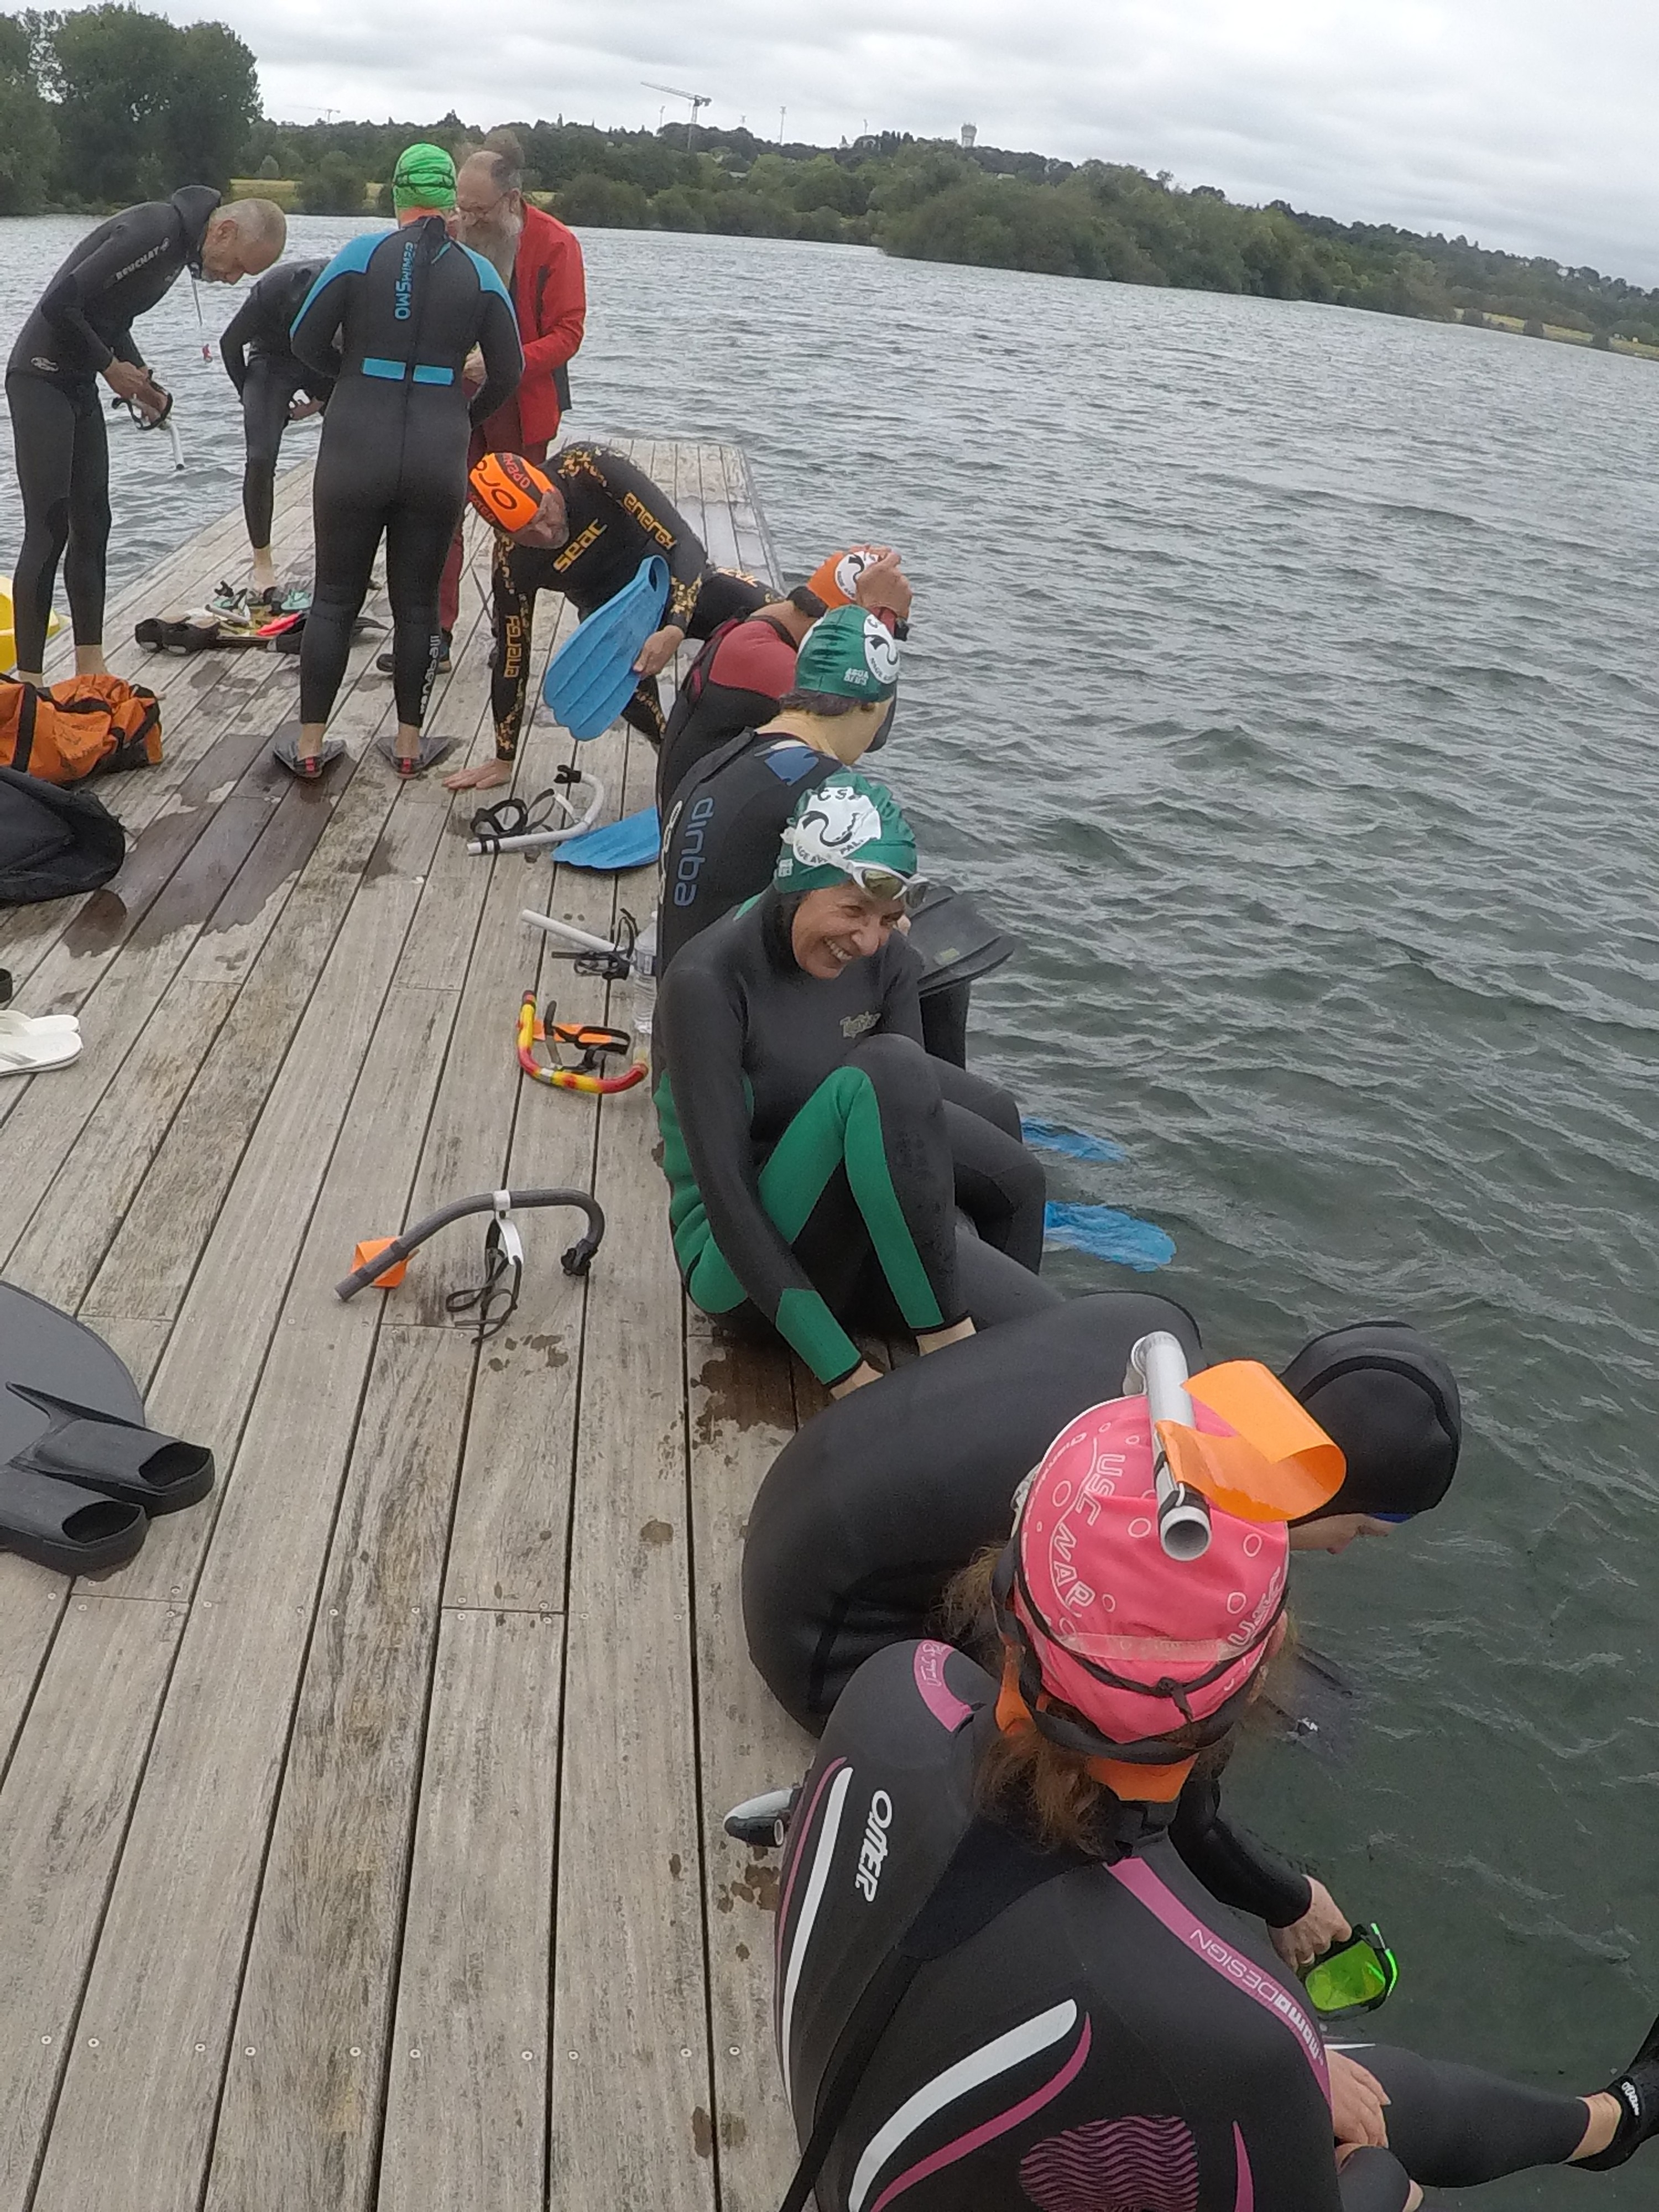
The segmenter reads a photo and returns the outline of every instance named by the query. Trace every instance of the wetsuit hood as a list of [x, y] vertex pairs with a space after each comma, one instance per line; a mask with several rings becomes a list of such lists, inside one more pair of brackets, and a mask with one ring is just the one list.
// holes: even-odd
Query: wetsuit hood
[[185, 185], [170, 196], [169, 203], [179, 214], [184, 230], [186, 265], [192, 274], [201, 274], [201, 256], [207, 225], [222, 204], [222, 195], [216, 191], [204, 185]]

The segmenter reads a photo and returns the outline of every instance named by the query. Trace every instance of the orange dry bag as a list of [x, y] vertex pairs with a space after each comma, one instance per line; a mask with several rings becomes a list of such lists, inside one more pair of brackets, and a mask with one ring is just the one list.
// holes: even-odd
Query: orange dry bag
[[77, 782], [89, 775], [156, 764], [162, 759], [160, 707], [154, 693], [112, 676], [93, 674], [70, 678], [42, 691], [9, 678], [0, 678], [0, 764], [60, 786]]

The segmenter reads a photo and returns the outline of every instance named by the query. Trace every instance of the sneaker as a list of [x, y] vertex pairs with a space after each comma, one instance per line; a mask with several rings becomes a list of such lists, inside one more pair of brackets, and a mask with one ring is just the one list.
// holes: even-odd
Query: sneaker
[[[441, 633], [441, 645], [434, 672], [437, 675], [451, 672], [453, 665], [451, 655], [451, 633], [445, 631]], [[390, 676], [394, 672], [394, 655], [390, 650], [377, 656], [375, 665], [380, 673]]]

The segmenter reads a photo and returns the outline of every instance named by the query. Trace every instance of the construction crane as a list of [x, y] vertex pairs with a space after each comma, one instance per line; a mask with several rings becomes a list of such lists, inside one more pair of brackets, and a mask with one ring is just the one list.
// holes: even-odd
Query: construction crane
[[697, 117], [702, 109], [712, 104], [711, 96], [699, 94], [651, 81], [641, 81], [648, 88], [654, 89], [690, 103], [690, 112], [688, 123], [687, 147], [691, 151]]

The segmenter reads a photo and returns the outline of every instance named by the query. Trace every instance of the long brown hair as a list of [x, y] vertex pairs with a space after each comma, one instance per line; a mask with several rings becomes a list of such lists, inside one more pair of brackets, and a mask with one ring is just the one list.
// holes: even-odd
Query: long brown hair
[[[1000, 1730], [987, 1738], [975, 1773], [975, 1798], [982, 1812], [1032, 1832], [1044, 1846], [1098, 1852], [1104, 1840], [1103, 1827], [1109, 1793], [1089, 1770], [1088, 1757], [1052, 1742], [1033, 1727], [1009, 1735]], [[945, 1634], [1000, 1680], [1006, 1651], [995, 1623], [991, 1583], [1002, 1547], [981, 1550], [948, 1584], [941, 1601], [940, 1618]], [[1173, 1764], [1191, 1749], [1195, 1729], [1182, 1729], [1168, 1736]], [[1200, 1764], [1213, 1770], [1225, 1765], [1233, 1738], [1199, 1753]], [[1257, 1671], [1258, 1685], [1268, 1675], [1270, 1666]]]

